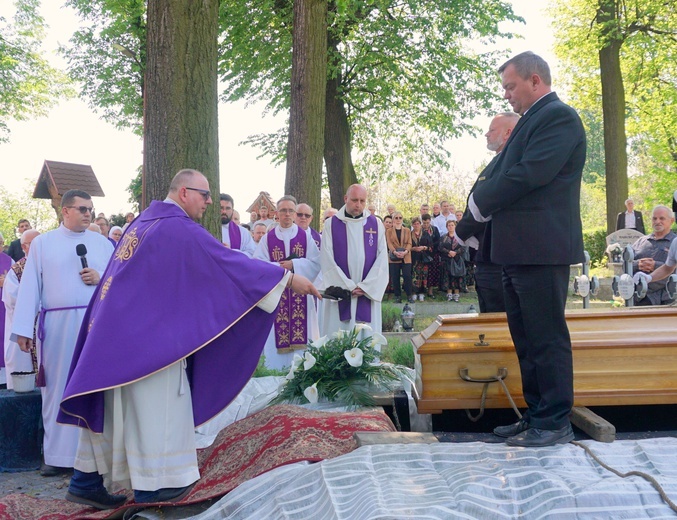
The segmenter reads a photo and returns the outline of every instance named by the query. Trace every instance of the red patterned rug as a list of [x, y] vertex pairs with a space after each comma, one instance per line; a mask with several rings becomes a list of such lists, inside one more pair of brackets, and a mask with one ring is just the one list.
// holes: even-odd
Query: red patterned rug
[[[354, 450], [353, 431], [395, 431], [393, 425], [383, 410], [337, 413], [311, 411], [294, 405], [278, 405], [266, 409], [231, 425], [221, 431], [212, 445], [198, 452], [198, 456], [201, 478], [187, 497], [177, 505], [188, 505], [223, 496], [240, 484], [258, 475], [282, 465], [300, 461], [315, 462], [336, 457]], [[114, 511], [99, 511], [63, 500], [37, 499], [24, 494], [11, 494], [0, 499], [0, 520], [59, 520], [120, 518], [125, 509], [137, 506], [132, 502]]]

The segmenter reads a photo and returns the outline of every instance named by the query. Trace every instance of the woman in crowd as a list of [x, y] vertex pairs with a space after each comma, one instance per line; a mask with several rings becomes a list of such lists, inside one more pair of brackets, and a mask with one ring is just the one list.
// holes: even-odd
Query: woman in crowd
[[460, 245], [454, 237], [456, 224], [455, 220], [449, 220], [446, 222], [447, 234], [440, 239], [439, 250], [444, 261], [442, 273], [442, 279], [441, 288], [447, 292], [447, 300], [459, 302], [459, 292], [464, 285], [463, 280], [466, 273], [465, 261], [467, 258], [467, 248]]
[[433, 260], [434, 245], [433, 238], [430, 234], [423, 231], [422, 226], [421, 218], [417, 216], [412, 219], [412, 251], [413, 291], [415, 300], [417, 292], [419, 301], [424, 301], [426, 290], [428, 286], [428, 278], [429, 266]]
[[386, 239], [389, 255], [389, 266], [390, 278], [393, 288], [396, 302], [401, 304], [401, 292], [400, 275], [402, 275], [404, 282], [404, 288], [407, 298], [410, 302], [414, 301], [412, 297], [412, 273], [411, 256], [412, 244], [411, 231], [407, 228], [403, 226], [403, 217], [401, 212], [396, 211], [392, 214], [393, 222], [393, 228], [386, 230]]
[[440, 237], [438, 229], [432, 225], [432, 218], [430, 214], [424, 214], [422, 217], [422, 233], [430, 237], [432, 241], [432, 261], [428, 265], [427, 293], [429, 297], [434, 297], [433, 288], [440, 285], [440, 277], [442, 260], [438, 248]]
[[[393, 228], [393, 221], [392, 216], [386, 214], [382, 220], [385, 228], [386, 236], [389, 229]], [[393, 286], [392, 281], [389, 276], [389, 282], [384, 293], [388, 295], [393, 293]]]
[[117, 226], [112, 226], [109, 233], [109, 239], [113, 242], [115, 247], [117, 245], [123, 233], [123, 231], [121, 227]]

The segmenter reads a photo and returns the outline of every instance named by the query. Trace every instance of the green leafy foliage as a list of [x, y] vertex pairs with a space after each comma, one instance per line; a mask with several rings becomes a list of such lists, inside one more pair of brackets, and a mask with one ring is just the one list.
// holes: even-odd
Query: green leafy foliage
[[287, 370], [282, 370], [278, 369], [268, 368], [265, 363], [265, 355], [262, 355], [259, 360], [256, 368], [252, 377], [283, 376], [287, 374]]
[[374, 388], [389, 388], [402, 377], [401, 371], [395, 366], [377, 363], [380, 353], [373, 347], [374, 335], [359, 339], [362, 334], [357, 327], [351, 331], [340, 331], [331, 338], [309, 343], [303, 358], [296, 356], [292, 364], [292, 369], [288, 375], [286, 383], [278, 395], [270, 403], [277, 404], [284, 402], [297, 403], [316, 402], [318, 398], [324, 398], [330, 401], [338, 401], [349, 406], [374, 406], [374, 401], [370, 390]]
[[588, 253], [590, 257], [591, 263], [603, 261], [602, 260], [605, 255], [606, 246], [607, 248], [606, 239], [607, 233], [606, 226], [585, 230], [583, 233], [584, 248]]
[[0, 230], [5, 238], [5, 243], [8, 244], [17, 238], [16, 234], [18, 221], [25, 218], [29, 220], [33, 228], [41, 232], [45, 232], [57, 227], [58, 225], [56, 214], [49, 201], [41, 199], [36, 199], [32, 198], [32, 186], [27, 186], [20, 195], [10, 194], [5, 188], [0, 186]]
[[5, 142], [9, 139], [9, 130], [7, 124], [10, 119], [25, 120], [30, 117], [45, 116], [51, 107], [55, 105], [60, 97], [72, 95], [73, 91], [66, 76], [49, 65], [40, 48], [45, 32], [46, 26], [44, 20], [39, 14], [39, 0], [15, 0], [15, 14], [11, 21], [0, 16], [0, 143]]

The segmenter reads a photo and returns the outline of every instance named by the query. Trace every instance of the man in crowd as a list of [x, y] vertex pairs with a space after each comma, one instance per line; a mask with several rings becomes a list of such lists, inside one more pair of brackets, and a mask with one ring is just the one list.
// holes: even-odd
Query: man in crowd
[[[288, 284], [297, 294], [318, 293], [307, 279], [266, 263], [254, 261], [225, 247], [194, 221], [200, 219], [211, 200], [208, 180], [196, 170], [182, 170], [173, 178], [166, 201], [153, 201], [125, 233], [104, 275], [105, 280], [92, 299], [77, 346], [59, 420], [82, 427], [74, 473], [67, 496], [69, 500], [102, 509], [116, 508], [126, 497], [109, 494], [104, 487], [102, 474], [111, 482], [134, 489], [136, 503], [177, 501], [186, 496], [199, 476], [193, 429], [221, 411], [243, 388], [256, 366], [280, 296]], [[158, 265], [157, 257], [174, 259]]]
[[40, 234], [37, 230], [27, 229], [20, 237], [21, 245], [25, 256], [15, 263], [7, 273], [0, 293], [5, 309], [4, 346], [4, 359], [7, 376], [7, 389], [13, 389], [12, 372], [34, 372], [34, 367], [32, 358], [33, 352], [29, 353], [22, 351], [17, 343], [11, 340], [11, 330], [19, 287], [32, 240]]
[[430, 212], [430, 208], [429, 204], [425, 203], [426, 204], [422, 204], [420, 208], [420, 216], [423, 217], [423, 215], [429, 214]]
[[[675, 221], [672, 211], [667, 206], [659, 205], [652, 210], [652, 233], [640, 238], [631, 246], [634, 252], [633, 270], [634, 274], [639, 271], [650, 274], [665, 263], [671, 244], [677, 236], [670, 228]], [[641, 300], [635, 295], [634, 305], [667, 305], [673, 301], [669, 296], [665, 288], [665, 284], [661, 282], [653, 282], [649, 284], [647, 294]]]
[[257, 223], [262, 223], [266, 226], [266, 230], [271, 225], [275, 223], [275, 219], [269, 218], [269, 208], [265, 203], [261, 203], [258, 212], [259, 216], [259, 220], [257, 220]]
[[[320, 272], [319, 251], [314, 241], [304, 230], [294, 223], [297, 203], [293, 196], [285, 195], [277, 203], [277, 212], [279, 216], [279, 225], [270, 230], [260, 241], [255, 253], [254, 258], [280, 265], [286, 270], [301, 275], [313, 281]], [[309, 341], [319, 339], [319, 328], [315, 302], [312, 296], [301, 296], [288, 290], [282, 294], [274, 324], [265, 343], [264, 352], [267, 367], [277, 369], [291, 365], [294, 351], [304, 349]]]
[[389, 215], [392, 217], [393, 214], [396, 210], [396, 206], [393, 204], [387, 204], [386, 211], [387, 215]]
[[432, 224], [437, 228], [439, 232], [441, 237], [448, 233], [446, 223], [449, 219], [455, 221], [456, 217], [454, 213], [455, 209], [453, 206], [448, 203], [449, 202], [445, 200], [440, 202], [441, 212], [438, 216], [433, 219]]
[[107, 238], [110, 231], [110, 224], [107, 218], [103, 217], [97, 217], [94, 222], [98, 225], [100, 229], [100, 233]]
[[[503, 294], [502, 266], [491, 262], [489, 247], [491, 239], [487, 234], [487, 224], [475, 221], [469, 209], [467, 207], [462, 219], [464, 225], [459, 225], [456, 232], [458, 237], [466, 244], [473, 246], [469, 240], [472, 236], [478, 241], [474, 261], [476, 265], [475, 274], [476, 287], [480, 312], [506, 312]], [[496, 154], [490, 162], [479, 175], [470, 193], [480, 184], [484, 182], [495, 173], [494, 167], [520, 116], [513, 112], [505, 112], [497, 115], [491, 121], [489, 129], [485, 135], [488, 149]]]
[[381, 303], [389, 278], [387, 248], [385, 238], [385, 230], [381, 221], [365, 210], [367, 193], [363, 185], [355, 184], [350, 186], [344, 198], [345, 204], [335, 215], [325, 222], [322, 236], [321, 255], [322, 274], [324, 287], [334, 286], [351, 291], [352, 297], [338, 301], [323, 301], [323, 320], [321, 334], [326, 335], [341, 330], [350, 330], [358, 323], [368, 323], [375, 332], [381, 333]]
[[[552, 92], [549, 67], [543, 59], [531, 52], [524, 52], [512, 58], [499, 68], [505, 98], [521, 117], [496, 161], [490, 178], [478, 184], [467, 202], [476, 221], [489, 223], [491, 261], [503, 266], [504, 295], [509, 327], [520, 365], [523, 394], [529, 409], [516, 424], [494, 428], [494, 434], [507, 438], [506, 443], [515, 446], [535, 447], [566, 443], [574, 439], [569, 417], [573, 401], [573, 366], [570, 336], [565, 319], [565, 308], [569, 278], [569, 266], [584, 261], [580, 203], [580, 186], [586, 151], [585, 131], [578, 115]], [[464, 227], [464, 218], [458, 225]]]
[[326, 209], [323, 213], [323, 222], [326, 222], [328, 219], [337, 214], [338, 210], [335, 208], [331, 207]]
[[642, 213], [634, 210], [634, 203], [633, 199], [629, 198], [625, 201], [626, 211], [618, 214], [617, 217], [616, 230], [625, 229], [634, 229], [643, 234], [645, 233], [645, 229], [643, 221]]
[[253, 226], [252, 234], [254, 242], [258, 244], [263, 236], [265, 236], [267, 229], [266, 225], [260, 222], [256, 222]]
[[[7, 254], [16, 262], [25, 256], [21, 246], [20, 238], [18, 238], [10, 243]], [[30, 222], [26, 219], [21, 219], [18, 223], [18, 229], [19, 237], [27, 230], [32, 229]]]
[[44, 464], [40, 471], [43, 476], [53, 476], [73, 467], [77, 445], [78, 433], [76, 429], [57, 424], [56, 420], [77, 338], [87, 305], [95, 291], [114, 248], [102, 235], [87, 230], [93, 214], [93, 205], [90, 195], [81, 190], [70, 190], [63, 194], [61, 212], [64, 221], [58, 228], [33, 239], [19, 288], [14, 315], [11, 339], [17, 342], [22, 351], [29, 352], [33, 346], [34, 319], [39, 310], [38, 341], [38, 354], [40, 365], [38, 380], [42, 395], [42, 413], [44, 428]]
[[256, 244], [253, 239], [250, 232], [232, 220], [234, 212], [234, 200], [230, 195], [222, 193], [220, 196], [220, 211], [222, 227], [222, 242], [225, 246], [243, 253], [251, 258], [256, 248]]
[[675, 272], [677, 268], [677, 240], [673, 240], [671, 244], [664, 264], [656, 269], [653, 273], [649, 274], [641, 271], [637, 272], [633, 277], [634, 282], [637, 283], [642, 278], [646, 280], [648, 284], [663, 280]]
[[296, 209], [296, 213], [295, 222], [299, 227], [307, 232], [310, 238], [314, 240], [319, 250], [321, 243], [321, 237], [320, 233], [311, 227], [310, 224], [312, 222], [313, 210], [308, 204], [300, 203]]

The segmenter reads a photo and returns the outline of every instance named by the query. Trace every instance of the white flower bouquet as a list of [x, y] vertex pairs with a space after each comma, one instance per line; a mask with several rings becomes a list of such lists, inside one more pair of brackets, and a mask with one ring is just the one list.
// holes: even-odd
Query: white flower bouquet
[[303, 356], [295, 355], [293, 359], [291, 369], [279, 394], [269, 404], [278, 404], [283, 402], [298, 403], [315, 403], [322, 398], [328, 401], [338, 401], [349, 406], [374, 406], [374, 401], [369, 387], [388, 389], [402, 378], [401, 370], [392, 365], [378, 363], [379, 352], [373, 347], [378, 344], [384, 345], [388, 343], [380, 333], [371, 334], [371, 328], [365, 325], [358, 325], [351, 331], [339, 331], [329, 339], [325, 336], [314, 342], [310, 342]]

